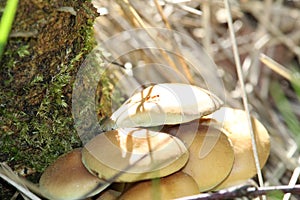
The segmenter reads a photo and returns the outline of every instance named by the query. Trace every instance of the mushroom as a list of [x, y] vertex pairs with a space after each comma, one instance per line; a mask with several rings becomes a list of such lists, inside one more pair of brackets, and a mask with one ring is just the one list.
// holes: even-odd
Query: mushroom
[[138, 183], [120, 196], [119, 200], [132, 200], [141, 199], [145, 200], [160, 199], [164, 200], [178, 198], [186, 196], [194, 195], [199, 193], [197, 184], [192, 177], [182, 172], [178, 172], [176, 173], [160, 179], [151, 180], [145, 181]]
[[99, 195], [96, 200], [117, 200], [121, 193], [117, 191], [111, 189], [107, 189], [103, 191], [99, 194]]
[[39, 181], [39, 187], [42, 195], [48, 199], [63, 200], [69, 200], [82, 199], [88, 197], [93, 196], [98, 193], [105, 189], [110, 184], [89, 173], [87, 169], [83, 165], [81, 161], [81, 149], [77, 148], [66, 154], [61, 156], [44, 171]]
[[141, 180], [150, 179], [166, 176], [175, 172], [184, 166], [188, 159], [189, 154], [184, 144], [177, 138], [165, 133], [156, 132], [138, 128], [125, 128], [106, 132], [98, 135], [86, 144], [82, 152], [82, 159], [84, 164], [92, 173], [96, 174], [101, 178], [108, 180], [112, 180], [116, 182], [133, 182]]
[[230, 141], [227, 137], [223, 132], [212, 127], [207, 126], [199, 124], [199, 119], [191, 122], [179, 125], [173, 126], [166, 126], [160, 131], [175, 135], [184, 142], [188, 149], [190, 154], [189, 159], [182, 171], [188, 174], [195, 179], [198, 185], [200, 192], [207, 191], [211, 189], [222, 182], [226, 178], [230, 172], [232, 168], [234, 160], [234, 155], [233, 148]]
[[205, 115], [207, 115], [218, 109], [223, 103], [218, 97], [206, 90], [192, 85], [176, 83], [164, 83], [151, 86], [135, 94], [130, 98], [118, 109], [113, 113], [109, 121], [108, 121], [102, 125], [102, 129], [106, 130], [110, 128], [108, 127], [117, 128], [144, 127], [157, 126], [165, 124], [177, 124], [191, 121]]
[[[213, 126], [223, 131], [228, 137], [232, 143], [235, 156], [235, 159], [232, 170], [228, 177], [220, 184], [213, 190], [217, 190], [232, 186], [246, 181], [256, 175], [257, 173], [253, 154], [251, 138], [250, 132], [248, 128], [248, 124], [246, 115], [245, 111], [228, 107], [224, 107], [206, 118], [213, 118], [209, 123]], [[268, 132], [264, 126], [256, 119], [253, 117], [251, 117], [258, 153], [261, 168], [264, 166], [268, 158], [270, 151], [270, 140]]]

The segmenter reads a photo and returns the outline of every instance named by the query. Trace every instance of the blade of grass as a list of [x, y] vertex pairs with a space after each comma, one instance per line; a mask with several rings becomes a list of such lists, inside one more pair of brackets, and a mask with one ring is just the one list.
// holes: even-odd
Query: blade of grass
[[18, 2], [18, 0], [8, 0], [5, 9], [1, 18], [0, 25], [0, 60], [7, 42], [8, 36], [10, 32], [14, 19], [17, 8]]
[[285, 122], [286, 123], [289, 130], [294, 134], [296, 141], [299, 147], [300, 145], [300, 124], [291, 107], [291, 106], [282, 89], [278, 83], [274, 81], [271, 85], [271, 90], [270, 88], [271, 95], [273, 98], [276, 104], [279, 111], [283, 117]]
[[151, 189], [152, 193], [152, 199], [161, 199], [161, 194], [160, 183], [161, 185], [160, 181], [160, 178], [156, 178], [158, 179], [153, 179], [151, 180], [152, 184], [152, 189], [151, 187], [152, 191]]
[[[294, 187], [297, 183], [300, 173], [300, 167], [299, 167], [295, 168], [295, 169], [289, 183], [289, 186]], [[283, 200], [289, 200], [292, 194], [290, 193], [286, 193], [284, 196]]]
[[211, 21], [211, 2], [209, 1], [203, 1], [203, 24], [205, 33], [205, 37], [203, 37], [203, 43], [204, 47], [206, 50], [209, 56], [213, 57], [212, 42], [212, 38]]
[[[290, 37], [282, 32], [274, 23], [270, 23], [270, 21], [268, 21], [264, 20], [264, 17], [259, 10], [261, 10], [260, 7], [264, 5], [260, 4], [253, 4], [254, 1], [249, 1], [249, 3], [245, 4], [241, 4], [241, 6], [243, 10], [247, 10], [250, 12], [258, 19], [260, 24], [265, 27], [272, 36], [272, 38], [276, 38], [279, 42], [283, 44], [288, 48], [290, 49], [290, 51], [297, 55], [298, 61], [300, 60], [300, 48], [294, 40], [293, 42], [293, 38]], [[260, 6], [255, 6], [255, 5], [259, 5]]]
[[[235, 36], [233, 25], [232, 18], [230, 10], [230, 5], [228, 0], [224, 0], [225, 7], [227, 12], [227, 19], [232, 45], [236, 68], [238, 76], [238, 80], [239, 80], [242, 92], [242, 96], [244, 108], [247, 115], [248, 127], [250, 131], [252, 147], [254, 159], [258, 177], [259, 186], [262, 187], [264, 183], [263, 184], [263, 179], [260, 167], [260, 164], [255, 138], [253, 131], [253, 128], [250, 115], [249, 113], [249, 109], [247, 96], [244, 83], [242, 71], [241, 64], [236, 41]], [[265, 199], [264, 195], [263, 198]]]
[[261, 62], [262, 62], [271, 69], [288, 80], [291, 81], [292, 81], [292, 76], [290, 71], [286, 68], [275, 61], [271, 58], [264, 54], [261, 54], [260, 57]]
[[261, 62], [262, 62], [268, 67], [272, 70], [286, 79], [291, 82], [292, 85], [299, 100], [300, 102], [300, 75], [299, 71], [292, 72], [292, 71], [288, 69], [284, 66], [278, 63], [271, 58], [264, 54], [261, 54], [260, 57]]
[[10, 184], [27, 197], [33, 200], [41, 200], [41, 199], [27, 189], [22, 182], [24, 182], [4, 163], [0, 163], [0, 178], [1, 178]]
[[300, 101], [300, 73], [298, 72], [296, 72], [292, 74], [292, 78], [291, 82], [297, 96], [299, 101]]
[[292, 187], [283, 185], [281, 186], [273, 186], [259, 187], [259, 188], [251, 186], [247, 186], [239, 188], [233, 188], [235, 189], [230, 188], [225, 190], [221, 190], [213, 193], [203, 193], [196, 195], [185, 197], [174, 199], [177, 200], [217, 200], [232, 199], [242, 197], [248, 197], [245, 199], [253, 199], [260, 196], [264, 195], [268, 195], [269, 199], [270, 199], [274, 200], [281, 199], [283, 193], [285, 193], [300, 194], [300, 185], [296, 185]]
[[[155, 36], [148, 31], [149, 26], [145, 23], [144, 22], [144, 21], [137, 11], [132, 5], [130, 1], [126, 0], [119, 0], [120, 4], [119, 4], [125, 12], [130, 12], [136, 22], [139, 24], [141, 28], [145, 29], [145, 30], [149, 36], [154, 40], [152, 41], [156, 41]], [[159, 48], [159, 50], [162, 54], [162, 55], [174, 70], [179, 73], [179, 71], [174, 62], [169, 56], [163, 49]], [[159, 46], [161, 45], [157, 44], [158, 47], [161, 47]]]
[[[154, 2], [159, 13], [165, 25], [168, 30], [172, 30], [172, 28], [166, 16], [164, 15], [163, 10], [161, 6], [158, 1], [159, 0], [154, 0]], [[182, 57], [178, 57], [180, 63], [183, 68], [185, 74], [187, 78], [191, 84], [194, 84], [194, 81], [192, 76], [185, 61], [184, 61]], [[177, 54], [182, 55], [177, 45], [176, 44], [176, 40], [175, 42], [174, 38], [169, 38], [173, 40], [172, 44], [174, 49]]]

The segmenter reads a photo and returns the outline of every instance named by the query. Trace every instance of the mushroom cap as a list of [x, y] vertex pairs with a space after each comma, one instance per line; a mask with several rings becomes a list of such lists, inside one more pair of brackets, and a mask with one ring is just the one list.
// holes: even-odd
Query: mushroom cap
[[160, 179], [151, 180], [145, 181], [138, 183], [120, 196], [119, 200], [132, 200], [141, 199], [145, 200], [160, 199], [165, 199], [163, 200], [178, 198], [186, 196], [194, 195], [199, 193], [197, 184], [192, 177], [182, 172], [178, 172], [176, 173]]
[[125, 128], [106, 132], [98, 135], [86, 144], [82, 152], [83, 163], [91, 172], [96, 174], [101, 178], [108, 180], [112, 180], [116, 182], [133, 182], [141, 180], [156, 178], [166, 176], [175, 172], [184, 166], [188, 159], [188, 151], [183, 143], [177, 138], [165, 133], [150, 131], [146, 129], [134, 128]]
[[222, 182], [226, 178], [230, 172], [232, 168], [234, 160], [234, 155], [233, 148], [230, 141], [224, 133], [214, 128], [199, 124], [199, 119], [191, 122], [175, 126], [165, 126], [162, 130], [162, 132], [166, 132], [175, 135], [185, 143], [188, 148], [190, 154], [189, 159], [182, 171], [188, 174], [195, 179], [198, 185], [200, 192], [207, 191], [211, 189]]
[[107, 181], [102, 180], [88, 172], [88, 171], [83, 165], [81, 161], [81, 149], [78, 148], [73, 150], [70, 152], [61, 156], [45, 170], [41, 177], [39, 181], [40, 188], [44, 197], [51, 199], [62, 200], [68, 200], [81, 199], [92, 196], [100, 192], [110, 185]]
[[135, 94], [130, 98], [118, 109], [112, 114], [111, 119], [117, 128], [142, 127], [157, 126], [165, 124], [177, 124], [191, 121], [205, 115], [207, 115], [218, 109], [223, 103], [218, 97], [206, 90], [199, 87], [186, 84], [176, 83], [164, 83], [151, 86]]
[[[217, 111], [210, 116], [208, 116], [215, 120], [210, 123], [216, 127], [220, 127], [232, 142], [235, 158], [232, 171], [229, 175], [221, 184], [217, 186], [214, 190], [217, 190], [235, 185], [244, 182], [248, 179], [253, 177], [257, 173], [253, 154], [251, 138], [250, 131], [247, 127], [248, 127], [247, 117], [245, 111], [228, 107], [224, 107]], [[258, 153], [261, 168], [264, 166], [268, 158], [270, 151], [270, 140], [268, 132], [264, 126], [255, 118], [251, 117]]]
[[117, 200], [121, 193], [121, 192], [116, 191], [111, 189], [107, 189], [107, 190], [102, 191], [99, 195], [96, 200]]

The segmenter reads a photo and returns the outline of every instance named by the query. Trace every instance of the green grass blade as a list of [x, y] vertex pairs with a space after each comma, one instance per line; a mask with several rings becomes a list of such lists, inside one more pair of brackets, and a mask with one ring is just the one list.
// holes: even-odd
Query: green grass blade
[[13, 22], [17, 8], [18, 2], [18, 0], [7, 0], [7, 3], [1, 19], [0, 24], [0, 59], [2, 55], [6, 44], [7, 42], [8, 36], [10, 32]]
[[297, 143], [300, 148], [300, 124], [296, 116], [293, 111], [291, 106], [283, 91], [278, 82], [273, 82], [271, 86], [271, 90], [270, 91], [273, 98], [276, 104], [278, 109], [282, 115], [287, 126], [289, 130], [293, 133]]
[[295, 72], [292, 77], [292, 78], [291, 82], [297, 96], [299, 101], [300, 101], [300, 74], [299, 72]]

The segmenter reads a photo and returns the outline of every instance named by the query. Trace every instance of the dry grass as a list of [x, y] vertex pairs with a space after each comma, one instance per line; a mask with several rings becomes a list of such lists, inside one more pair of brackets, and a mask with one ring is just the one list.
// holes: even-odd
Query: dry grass
[[[101, 44], [101, 53], [106, 64], [108, 77], [100, 83], [103, 88], [107, 87], [107, 91], [99, 91], [100, 101], [110, 100], [107, 96], [113, 91], [112, 105], [106, 106], [104, 111], [98, 113], [100, 120], [111, 112], [111, 108], [116, 109], [120, 102], [120, 96], [125, 98], [130, 96], [133, 92], [152, 83], [169, 82], [183, 82], [197, 85], [208, 89], [224, 100], [226, 105], [236, 108], [246, 109], [266, 126], [271, 136], [271, 154], [268, 162], [261, 172], [262, 177], [253, 179], [261, 186], [292, 186], [299, 183], [300, 165], [299, 153], [300, 139], [300, 68], [300, 0], [230, 1], [234, 33], [238, 49], [238, 56], [240, 60], [244, 86], [239, 81], [237, 58], [233, 56], [234, 43], [231, 39], [227, 21], [225, 1], [217, 0], [210, 1], [172, 0], [156, 0], [150, 1], [130, 0], [94, 0], [94, 4], [98, 9], [101, 15], [95, 22], [95, 34], [97, 42]], [[300, 194], [284, 194], [279, 192], [268, 194], [269, 199], [300, 199]], [[245, 97], [245, 93], [250, 107], [245, 107]]]
[[[278, 186], [299, 183], [300, 107], [299, 77], [300, 57], [300, 1], [295, 0], [279, 1], [274, 2], [270, 0], [260, 1], [230, 1], [233, 26], [238, 47], [245, 87], [245, 91], [241, 91], [234, 60], [224, 4], [222, 0], [206, 1], [171, 0], [165, 1], [154, 0], [150, 1], [129, 0], [106, 1], [94, 0], [94, 4], [102, 15], [97, 19], [95, 24], [96, 38], [99, 43], [105, 44], [106, 50], [110, 54], [106, 59], [108, 63], [112, 61], [124, 65], [130, 63], [133, 67], [133, 76], [128, 75], [118, 65], [111, 65], [109, 69], [112, 78], [118, 81], [116, 88], [121, 89], [124, 95], [128, 96], [141, 85], [156, 82], [187, 82], [208, 88], [225, 100], [227, 105], [237, 108], [243, 108], [242, 93], [246, 92], [248, 98], [250, 113], [258, 118], [269, 130], [271, 137], [271, 154], [268, 162], [262, 172], [264, 179], [264, 185]], [[115, 34], [143, 27], [144, 31], [135, 31], [112, 38]], [[151, 27], [166, 29], [161, 31], [154, 31]], [[206, 53], [215, 62], [216, 66], [208, 59]], [[298, 199], [299, 195], [294, 195], [290, 199]], [[201, 49], [201, 45], [205, 49], [206, 55]], [[170, 32], [166, 30], [174, 30], [180, 32]], [[288, 199], [287, 195], [283, 198]]]

